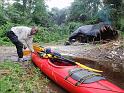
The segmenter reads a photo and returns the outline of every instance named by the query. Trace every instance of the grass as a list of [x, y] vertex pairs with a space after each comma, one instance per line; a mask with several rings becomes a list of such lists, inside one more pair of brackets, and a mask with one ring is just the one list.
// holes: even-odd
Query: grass
[[41, 71], [37, 68], [33, 66], [34, 65], [29, 62], [27, 62], [29, 63], [24, 65], [24, 62], [23, 64], [15, 63], [10, 61], [7, 61], [0, 63], [0, 93], [46, 93], [42, 91], [45, 91], [44, 87], [49, 83], [49, 80], [43, 75], [42, 75]]

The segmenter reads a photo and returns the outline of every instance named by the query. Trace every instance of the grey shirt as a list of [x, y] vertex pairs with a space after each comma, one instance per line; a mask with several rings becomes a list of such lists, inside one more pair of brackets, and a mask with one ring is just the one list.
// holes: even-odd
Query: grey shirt
[[12, 26], [11, 31], [13, 31], [18, 38], [18, 40], [31, 50], [33, 52], [34, 52], [33, 45], [32, 46], [33, 40], [33, 35], [29, 34], [31, 33], [31, 30], [32, 28], [24, 26], [15, 26], [17, 27], [13, 27]]

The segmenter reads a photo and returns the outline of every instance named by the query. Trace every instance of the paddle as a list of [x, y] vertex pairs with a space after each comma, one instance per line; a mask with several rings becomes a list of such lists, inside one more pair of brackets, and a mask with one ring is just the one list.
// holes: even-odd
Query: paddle
[[[34, 51], [39, 52], [44, 51], [45, 48], [40, 46], [37, 44], [33, 44], [33, 47]], [[23, 50], [23, 56], [29, 56], [31, 53], [32, 52], [28, 49], [24, 49], [26, 50]]]
[[90, 71], [98, 72], [102, 72], [104, 71], [97, 70], [84, 65], [79, 63], [80, 62], [76, 62], [72, 60], [66, 58], [62, 56], [58, 53], [48, 53], [50, 54], [61, 60], [70, 62], [76, 64], [84, 69], [86, 69]]

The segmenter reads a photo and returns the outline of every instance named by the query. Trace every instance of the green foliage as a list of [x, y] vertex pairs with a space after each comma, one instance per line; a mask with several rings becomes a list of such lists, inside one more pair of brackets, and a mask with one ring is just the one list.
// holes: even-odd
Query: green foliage
[[[40, 29], [37, 35], [35, 36], [34, 41], [37, 42], [42, 42], [46, 43], [53, 42], [62, 42], [76, 29], [80, 26], [88, 24], [94, 24], [98, 22], [98, 18], [100, 17], [103, 19], [111, 21], [110, 19], [112, 19], [113, 23], [113, 25], [119, 28], [123, 31], [124, 28], [123, 23], [123, 18], [120, 17], [120, 14], [122, 17], [123, 13], [124, 2], [121, 7], [121, 4], [122, 0], [103, 0], [103, 3], [101, 3], [101, 0], [74, 0], [70, 8], [60, 10], [56, 8], [54, 8], [50, 11], [48, 11], [45, 4], [45, 0], [12, 0], [15, 1], [13, 4], [8, 4], [4, 3], [4, 0], [2, 0], [0, 6], [0, 44], [7, 44], [10, 42], [9, 41], [5, 35], [6, 31], [8, 31], [14, 24], [30, 26], [33, 25], [38, 25]], [[113, 4], [113, 6], [108, 9], [102, 6], [104, 5], [105, 6]], [[100, 14], [103, 16], [95, 16], [97, 15], [101, 12], [99, 12], [100, 8], [102, 13]], [[111, 12], [108, 12], [110, 8]], [[120, 26], [121, 24], [121, 28]]]
[[9, 5], [7, 9], [5, 10], [6, 12], [7, 18], [8, 16], [8, 21], [16, 24], [21, 23], [25, 23], [24, 18], [25, 20], [25, 16], [23, 14], [23, 7], [20, 3], [16, 2], [12, 5]]
[[60, 25], [63, 23], [65, 23], [67, 14], [67, 9], [63, 9], [53, 8], [52, 9], [50, 13], [50, 14], [51, 21], [52, 19], [54, 23]]
[[111, 15], [112, 17], [111, 10], [112, 12], [111, 5], [107, 5], [109, 4], [106, 5], [100, 8], [102, 9], [98, 12], [97, 17], [101, 20], [99, 21], [105, 22], [109, 24], [113, 23], [112, 22]]
[[13, 64], [9, 62], [10, 63], [6, 62], [8, 63], [4, 62], [6, 63], [0, 64], [0, 69], [2, 69], [6, 71], [6, 68], [9, 72], [8, 75], [4, 76], [1, 78], [0, 79], [0, 85], [1, 83], [0, 90], [1, 88], [0, 92], [3, 93], [8, 93], [6, 92], [15, 93], [19, 93], [19, 89], [18, 91], [19, 87], [19, 85], [21, 81], [17, 78], [20, 78], [23, 74], [24, 72], [25, 74], [25, 71], [21, 69], [19, 65], [17, 64]]
[[0, 29], [0, 45], [7, 44], [9, 44], [9, 40], [6, 36], [6, 32], [10, 30], [10, 28], [14, 25], [11, 23], [7, 22], [7, 23], [1, 26]]
[[80, 16], [83, 15], [87, 17], [87, 18], [92, 17], [96, 15], [99, 9], [100, 5], [100, 0], [74, 0], [74, 3], [73, 1], [72, 5], [70, 9], [70, 13], [69, 20], [78, 21]]
[[49, 22], [48, 19], [48, 11], [47, 13], [46, 8], [44, 0], [34, 0], [33, 5], [34, 5], [33, 8], [32, 16], [30, 17], [32, 17], [32, 21], [36, 23], [35, 24], [43, 26], [48, 26]]
[[58, 42], [59, 40], [63, 40], [66, 36], [67, 38], [66, 33], [66, 31], [63, 31], [63, 27], [62, 27], [55, 25], [53, 27], [45, 28], [47, 27], [42, 27], [38, 28], [40, 29], [36, 36], [35, 35], [34, 41], [37, 42], [42, 42], [46, 43], [53, 42]]
[[7, 38], [5, 36], [4, 38], [0, 38], [0, 46], [3, 45], [10, 45], [11, 44]]
[[124, 32], [124, 18], [122, 17], [120, 22], [121, 26], [121, 29], [120, 30]]
[[121, 27], [120, 20], [121, 22], [121, 16], [123, 15], [121, 15], [123, 11], [122, 11], [121, 7], [123, 6], [122, 3], [123, 5], [122, 0], [103, 0], [104, 5], [111, 5], [111, 6], [110, 10], [111, 9], [110, 13], [111, 11], [110, 16], [112, 20], [112, 24], [115, 28], [116, 26], [116, 29], [120, 29]]
[[3, 25], [0, 27], [0, 37], [5, 37], [6, 31], [9, 31], [10, 29], [13, 25], [12, 23], [8, 23]]
[[3, 4], [2, 8], [1, 6], [0, 9], [0, 18], [1, 20], [0, 25], [6, 22], [7, 21], [17, 24], [23, 25], [22, 24], [28, 25], [31, 24], [29, 25], [35, 24], [43, 26], [47, 26], [49, 22], [48, 17], [48, 11], [47, 13], [46, 8], [44, 0], [14, 0], [16, 1], [12, 4], [7, 4], [7, 5], [5, 4], [4, 6], [4, 1], [5, 0], [1, 1]]
[[[45, 43], [56, 42], [62, 41], [61, 42], [65, 40], [75, 29], [82, 25], [82, 23], [78, 23], [72, 22], [71, 23], [67, 23], [66, 25], [57, 26], [59, 25], [54, 25], [51, 27], [46, 28], [48, 27], [39, 27], [39, 31], [34, 37], [34, 42], [41, 42]], [[9, 23], [6, 24], [1, 26], [0, 29], [0, 43], [1, 45], [10, 44], [10, 40], [6, 37], [6, 31], [7, 31], [11, 30], [9, 29], [15, 24]]]
[[[0, 6], [0, 26], [5, 24], [7, 20], [6, 21], [5, 12], [3, 10], [2, 6]], [[0, 1], [0, 3], [1, 3], [1, 2]]]
[[10, 61], [7, 61], [0, 64], [0, 70], [2, 74], [1, 73], [0, 80], [0, 93], [30, 93], [34, 92], [41, 93], [42, 90], [43, 92], [44, 88], [41, 87], [45, 87], [49, 81], [48, 80], [48, 79], [44, 77], [44, 79], [40, 80], [41, 75], [43, 77], [39, 69], [35, 68], [33, 65], [29, 64], [27, 64], [31, 66], [25, 67], [17, 63], [14, 63]]
[[46, 43], [55, 42], [60, 42], [58, 41], [64, 42], [66, 38], [68, 38], [69, 35], [76, 29], [82, 25], [84, 24], [77, 22], [79, 23], [73, 22], [71, 22], [64, 25], [60, 25], [62, 26], [55, 25], [51, 27], [45, 28], [47, 27], [41, 27], [39, 28], [39, 32], [37, 34], [34, 38], [34, 42], [42, 42]]

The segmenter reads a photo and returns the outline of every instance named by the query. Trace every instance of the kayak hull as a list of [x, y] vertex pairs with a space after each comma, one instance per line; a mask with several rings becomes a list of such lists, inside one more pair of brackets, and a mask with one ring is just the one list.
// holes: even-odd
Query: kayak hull
[[64, 79], [66, 78], [67, 75], [68, 77], [68, 71], [71, 69], [75, 68], [79, 68], [79, 66], [78, 65], [60, 66], [56, 65], [51, 62], [48, 58], [41, 58], [38, 54], [34, 53], [32, 53], [32, 62], [44, 73], [55, 82], [66, 90], [70, 93], [124, 93], [124, 90], [122, 89], [121, 89], [115, 85], [105, 79], [95, 82], [86, 84], [84, 83], [82, 83], [78, 86], [75, 85], [77, 81], [70, 77], [68, 79]]

